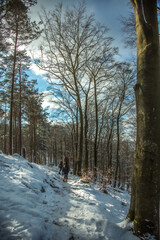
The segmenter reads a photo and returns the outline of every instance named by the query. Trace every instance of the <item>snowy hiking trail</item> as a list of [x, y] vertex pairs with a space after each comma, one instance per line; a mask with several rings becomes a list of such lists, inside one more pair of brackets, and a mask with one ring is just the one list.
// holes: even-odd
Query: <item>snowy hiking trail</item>
[[80, 240], [134, 240], [139, 239], [134, 236], [129, 225], [124, 220], [128, 211], [129, 203], [129, 196], [126, 192], [120, 193], [109, 190], [109, 194], [105, 194], [99, 191], [97, 186], [82, 183], [80, 179], [70, 174], [69, 179], [67, 183], [63, 182], [61, 177], [58, 173], [58, 168], [54, 167], [50, 168], [46, 166], [41, 166], [31, 163], [17, 155], [11, 157], [0, 153], [0, 240], [7, 240]]
[[[89, 239], [93, 240], [112, 239], [119, 239], [123, 240], [132, 239], [130, 233], [120, 227], [124, 224], [119, 224], [119, 227], [117, 223], [123, 221], [126, 215], [126, 209], [125, 200], [118, 202], [125, 205], [119, 209], [116, 209], [117, 199], [120, 196], [112, 196], [109, 202], [106, 203], [106, 194], [100, 192], [92, 188], [88, 185], [82, 183], [79, 179], [75, 182], [75, 177], [71, 176], [70, 175], [68, 183], [61, 182], [63, 186], [63, 191], [57, 191], [57, 193], [61, 195], [58, 197], [59, 203], [61, 207], [57, 211], [58, 215], [63, 216], [56, 220], [54, 224], [64, 228], [63, 230], [64, 234], [65, 239], [77, 239], [84, 240]], [[61, 239], [61, 232], [58, 238], [59, 231], [56, 233], [57, 237], [56, 239]], [[113, 223], [107, 219], [111, 219], [116, 223]], [[69, 234], [71, 238], [67, 238]], [[64, 197], [65, 199], [65, 207], [64, 204]], [[133, 239], [137, 239], [134, 237], [133, 235]]]

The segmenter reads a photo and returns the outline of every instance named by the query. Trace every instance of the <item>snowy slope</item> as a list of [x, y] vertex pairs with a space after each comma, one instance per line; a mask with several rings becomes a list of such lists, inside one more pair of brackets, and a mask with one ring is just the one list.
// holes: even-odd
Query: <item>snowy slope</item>
[[50, 168], [46, 166], [40, 166], [29, 162], [18, 155], [11, 156], [0, 154], [0, 239], [5, 240], [61, 240], [134, 240], [139, 239], [132, 234], [131, 227], [124, 220], [128, 211], [129, 203], [129, 195], [126, 193], [121, 193], [110, 191], [108, 195], [101, 192], [94, 186], [83, 184], [78, 177], [70, 175], [68, 183], [64, 183], [61, 178], [56, 167]]

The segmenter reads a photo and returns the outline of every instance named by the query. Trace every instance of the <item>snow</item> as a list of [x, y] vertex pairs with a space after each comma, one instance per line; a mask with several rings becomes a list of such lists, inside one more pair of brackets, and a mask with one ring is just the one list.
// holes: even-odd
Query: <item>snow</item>
[[3, 240], [60, 240], [132, 240], [140, 239], [133, 235], [132, 226], [125, 218], [128, 212], [130, 197], [127, 192], [115, 192], [111, 189], [107, 189], [108, 194], [102, 193], [97, 186], [90, 184], [85, 184], [77, 177], [70, 174], [68, 182], [64, 183], [61, 177], [58, 173], [58, 168], [39, 165], [29, 162], [17, 154], [10, 156], [4, 154], [0, 151], [0, 239]]

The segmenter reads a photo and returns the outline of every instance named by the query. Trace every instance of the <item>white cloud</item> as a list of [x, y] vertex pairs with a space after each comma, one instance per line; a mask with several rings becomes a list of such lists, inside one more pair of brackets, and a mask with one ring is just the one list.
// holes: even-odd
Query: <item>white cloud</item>
[[[30, 69], [32, 70], [34, 74], [38, 76], [41, 75], [41, 76], [45, 74], [46, 74], [46, 71], [40, 69], [37, 65], [33, 63], [33, 65], [32, 63]], [[45, 76], [43, 76], [43, 77], [44, 77]]]
[[56, 102], [57, 98], [53, 95], [51, 91], [45, 91], [43, 92], [44, 96], [42, 106], [44, 108], [49, 107], [51, 111], [52, 110], [54, 109], [58, 109], [60, 108], [58, 104], [56, 104]]

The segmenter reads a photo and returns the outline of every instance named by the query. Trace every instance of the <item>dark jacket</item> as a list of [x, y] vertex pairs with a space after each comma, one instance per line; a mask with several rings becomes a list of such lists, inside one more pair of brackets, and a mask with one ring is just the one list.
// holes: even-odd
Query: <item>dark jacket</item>
[[68, 174], [70, 169], [68, 164], [66, 163], [65, 163], [62, 169], [63, 174]]

